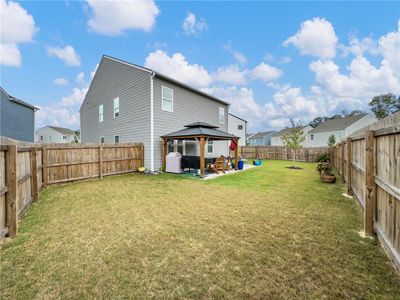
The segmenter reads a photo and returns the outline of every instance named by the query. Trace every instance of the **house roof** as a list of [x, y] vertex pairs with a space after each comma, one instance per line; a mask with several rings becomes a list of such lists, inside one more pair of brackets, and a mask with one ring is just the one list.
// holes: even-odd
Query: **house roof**
[[334, 131], [343, 130], [349, 126], [362, 118], [368, 114], [366, 113], [365, 113], [357, 115], [339, 118], [332, 118], [322, 123], [318, 126], [310, 131], [309, 133], [321, 132], [328, 131]]
[[187, 128], [185, 128], [162, 136], [162, 138], [192, 139], [199, 137], [207, 137], [213, 140], [228, 140], [236, 138], [239, 138], [233, 135], [215, 128], [219, 128], [207, 123], [201, 122], [198, 122], [183, 126]]
[[[285, 128], [281, 130], [272, 135], [272, 137], [278, 137], [283, 136], [290, 133], [291, 128]], [[304, 125], [306, 126], [302, 126], [301, 129], [303, 129], [309, 126], [310, 125]]]
[[246, 124], [247, 122], [248, 121], [235, 115], [231, 113], [228, 114], [230, 115], [245, 122]]
[[9, 100], [13, 102], [26, 107], [35, 110], [35, 111], [40, 109], [26, 102], [15, 97], [10, 95], [1, 87], [0, 87], [3, 92], [8, 96]]
[[67, 128], [52, 126], [45, 126], [52, 129], [62, 134], [67, 134], [65, 135], [74, 134], [76, 133], [74, 131]]
[[272, 135], [275, 131], [269, 131], [265, 132], [258, 132], [247, 138], [252, 139], [256, 139], [263, 138], [268, 135]]
[[152, 73], [157, 77], [174, 84], [203, 96], [228, 106], [230, 105], [229, 103], [218, 98], [208, 94], [191, 86], [165, 75], [156, 71], [139, 65], [128, 62], [124, 60], [120, 59], [107, 55], [103, 55], [103, 58], [109, 59], [115, 61], [125, 64], [138, 69]]

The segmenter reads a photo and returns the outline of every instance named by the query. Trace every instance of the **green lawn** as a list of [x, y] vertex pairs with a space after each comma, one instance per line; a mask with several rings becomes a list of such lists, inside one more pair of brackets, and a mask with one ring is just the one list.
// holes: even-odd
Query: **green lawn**
[[345, 189], [342, 184], [330, 185], [320, 183], [313, 164], [300, 164], [305, 170], [290, 170], [285, 168], [291, 162], [277, 161], [266, 161], [263, 167], [207, 181], [169, 175], [134, 175], [118, 176], [49, 187], [41, 194], [39, 202], [32, 207], [22, 221], [18, 237], [3, 244], [1, 252], [1, 291], [3, 299], [56, 298], [193, 298], [234, 298], [238, 299], [257, 298], [400, 298], [400, 280], [377, 241], [360, 237], [359, 232], [362, 228], [362, 212], [355, 201], [341, 196]]

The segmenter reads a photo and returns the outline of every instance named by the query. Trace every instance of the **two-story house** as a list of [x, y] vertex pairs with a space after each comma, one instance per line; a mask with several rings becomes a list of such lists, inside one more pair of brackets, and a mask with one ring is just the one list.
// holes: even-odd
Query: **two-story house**
[[248, 137], [248, 145], [253, 146], [266, 146], [271, 145], [271, 138], [274, 133], [275, 135], [275, 131], [268, 131], [266, 132], [258, 132]]
[[[271, 145], [274, 146], [283, 146], [283, 144], [282, 137], [287, 134], [290, 133], [291, 128], [286, 128], [279, 131], [272, 135], [271, 140]], [[302, 144], [303, 147], [309, 147], [308, 133], [314, 128], [312, 126], [307, 125], [302, 127], [303, 134], [304, 138], [304, 142]]]
[[244, 146], [247, 144], [246, 143], [247, 121], [229, 112], [228, 117], [228, 132], [240, 138], [239, 141], [239, 146]]
[[1, 96], [0, 101], [0, 136], [11, 138], [15, 140], [29, 142], [34, 142], [34, 134], [35, 112], [39, 109], [34, 106], [26, 102], [16, 98], [8, 94], [4, 89], [0, 87]]
[[[67, 128], [52, 126], [46, 126], [41, 128], [36, 131], [36, 142], [41, 143], [70, 143], [74, 141], [75, 135], [75, 131], [71, 130]], [[79, 138], [78, 141], [79, 143]]]
[[[198, 121], [205, 122], [218, 127], [221, 131], [228, 131], [228, 112], [229, 104], [224, 101], [157, 72], [119, 59], [104, 55], [102, 58], [80, 109], [81, 129], [81, 142], [103, 142], [108, 143], [131, 142], [139, 142], [144, 144], [145, 152], [145, 166], [152, 171], [158, 170], [162, 164], [162, 149], [161, 136], [181, 129], [186, 125]], [[207, 145], [206, 157], [215, 157], [228, 154], [228, 141], [214, 141]], [[184, 155], [198, 155], [199, 151], [198, 143], [188, 141], [172, 144], [168, 149], [179, 151]]]
[[319, 125], [308, 132], [307, 143], [309, 147], [318, 147], [327, 146], [329, 137], [334, 134], [336, 142], [340, 142], [349, 136], [354, 132], [377, 121], [373, 114], [364, 113], [357, 115], [353, 116], [341, 117], [335, 117], [327, 120]]

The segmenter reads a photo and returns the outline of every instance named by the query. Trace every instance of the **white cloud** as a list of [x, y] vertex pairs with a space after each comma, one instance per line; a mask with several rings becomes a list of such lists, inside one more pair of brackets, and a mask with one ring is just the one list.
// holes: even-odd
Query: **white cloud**
[[0, 0], [0, 17], [1, 21], [0, 32], [1, 39], [0, 50], [0, 64], [12, 66], [21, 66], [21, 55], [17, 44], [31, 42], [36, 31], [34, 19], [25, 9], [20, 6], [20, 4], [12, 1], [7, 2], [4, 0]]
[[356, 56], [360, 55], [364, 55], [364, 53], [368, 52], [374, 55], [378, 54], [377, 42], [371, 38], [370, 37], [366, 37], [362, 39], [361, 40], [354, 36], [350, 37], [349, 45], [347, 46], [341, 45], [339, 46], [340, 48], [343, 52], [343, 56], [347, 56], [350, 53]]
[[84, 72], [80, 72], [77, 76], [76, 78], [76, 82], [80, 85], [82, 86], [86, 84], [85, 79], [85, 77]]
[[146, 57], [145, 62], [145, 67], [152, 69], [185, 83], [197, 87], [206, 87], [212, 82], [212, 78], [208, 72], [203, 66], [196, 64], [190, 64], [186, 59], [181, 53], [175, 53], [171, 56], [168, 56], [168, 54], [161, 50], [156, 51], [151, 53]]
[[283, 72], [279, 69], [271, 66], [262, 62], [252, 70], [252, 77], [255, 79], [261, 80], [267, 82], [269, 82], [277, 79], [282, 76]]
[[224, 49], [228, 51], [234, 58], [239, 64], [243, 65], [247, 63], [247, 58], [245, 55], [238, 51], [233, 48], [230, 42], [224, 45]]
[[69, 66], [80, 66], [81, 63], [79, 55], [77, 54], [75, 50], [71, 45], [67, 45], [67, 46], [63, 48], [59, 47], [48, 47], [47, 49], [47, 53], [49, 56], [53, 56], [58, 58], [64, 61], [65, 64]]
[[208, 30], [208, 26], [206, 22], [203, 18], [197, 21], [196, 18], [195, 14], [191, 12], [188, 12], [186, 17], [183, 22], [182, 27], [184, 31], [185, 34], [189, 36], [194, 35], [198, 35], [202, 32]]
[[268, 62], [273, 62], [281, 64], [286, 64], [290, 62], [291, 61], [291, 57], [289, 56], [284, 56], [280, 58], [277, 58], [272, 55], [273, 54], [267, 53], [266, 53], [264, 57], [264, 60]]
[[338, 39], [333, 28], [332, 24], [325, 19], [316, 17], [311, 20], [308, 20], [302, 23], [299, 31], [294, 35], [288, 38], [283, 44], [285, 46], [292, 44], [299, 49], [302, 55], [312, 55], [321, 58], [333, 58], [336, 53], [336, 46]]
[[42, 127], [48, 125], [63, 126], [68, 127], [72, 129], [79, 129], [80, 119], [79, 110], [82, 103], [89, 88], [90, 82], [93, 77], [96, 70], [98, 66], [96, 66], [87, 82], [85, 78], [83, 72], [78, 74], [77, 78], [81, 79], [81, 83], [84, 83], [84, 86], [78, 87], [74, 87], [69, 95], [63, 97], [58, 101], [52, 104], [44, 106], [37, 105], [40, 109], [35, 113], [36, 128]]
[[225, 66], [218, 68], [217, 72], [213, 75], [213, 79], [216, 81], [222, 82], [235, 85], [244, 85], [246, 82], [246, 76], [247, 72], [246, 70], [242, 70], [236, 65], [228, 65], [230, 66]]
[[87, 0], [88, 5], [93, 9], [93, 15], [88, 22], [89, 28], [95, 32], [107, 35], [118, 35], [129, 29], [137, 29], [147, 31], [147, 32], [151, 30], [155, 24], [156, 18], [159, 13], [159, 9], [153, 0], [139, 0], [131, 1], [125, 0], [113, 1], [107, 0], [103, 1], [93, 0]]
[[55, 78], [53, 82], [56, 86], [57, 85], [63, 86], [68, 85], [68, 80], [64, 78], [57, 78], [56, 79]]

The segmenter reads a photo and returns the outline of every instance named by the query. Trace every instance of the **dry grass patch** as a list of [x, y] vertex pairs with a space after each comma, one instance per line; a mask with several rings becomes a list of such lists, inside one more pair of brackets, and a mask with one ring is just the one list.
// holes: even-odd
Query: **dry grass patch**
[[319, 183], [313, 164], [300, 164], [305, 170], [288, 170], [286, 162], [269, 161], [263, 167], [209, 181], [202, 181], [169, 175], [148, 176], [130, 175], [49, 187], [41, 194], [40, 201], [31, 208], [22, 223], [19, 237], [4, 244], [1, 253], [1, 288], [3, 298], [189, 298], [372, 298], [376, 297], [391, 298], [400, 297], [400, 281], [376, 240], [362, 239], [357, 233], [362, 227], [362, 214], [355, 201], [342, 196], [343, 188], [342, 184], [328, 185]]

